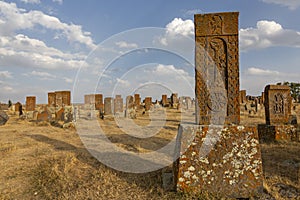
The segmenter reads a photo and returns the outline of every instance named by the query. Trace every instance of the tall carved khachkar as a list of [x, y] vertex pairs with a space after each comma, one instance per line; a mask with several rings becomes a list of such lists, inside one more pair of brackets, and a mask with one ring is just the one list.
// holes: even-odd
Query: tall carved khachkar
[[198, 124], [202, 125], [217, 124], [215, 125], [232, 124], [239, 124], [240, 120], [239, 95], [239, 65], [238, 20], [239, 12], [229, 12], [227, 13], [203, 14], [195, 14], [196, 60], [196, 97], [198, 101], [196, 120]]
[[197, 193], [201, 191], [206, 191], [231, 198], [248, 198], [262, 192], [263, 188], [263, 177], [261, 155], [257, 130], [256, 126], [244, 126], [238, 125], [240, 121], [239, 98], [238, 31], [238, 13], [235, 12], [231, 13], [219, 13], [213, 14], [195, 15], [196, 49], [196, 96], [199, 107], [197, 107], [197, 123], [200, 125], [182, 124], [179, 127], [178, 134], [176, 139], [175, 158], [177, 159], [173, 166], [175, 188], [180, 191]]

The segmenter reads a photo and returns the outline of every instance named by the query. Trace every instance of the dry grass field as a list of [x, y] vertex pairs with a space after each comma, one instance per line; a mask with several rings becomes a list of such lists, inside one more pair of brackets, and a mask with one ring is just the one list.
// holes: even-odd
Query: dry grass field
[[[46, 122], [30, 122], [11, 115], [7, 124], [0, 127], [0, 199], [100, 199], [209, 199], [218, 198], [205, 193], [192, 196], [163, 190], [162, 185], [161, 170], [145, 174], [133, 174], [116, 171], [107, 167], [91, 156], [82, 143], [75, 129], [64, 129], [52, 126]], [[300, 143], [273, 143], [261, 145], [262, 151], [265, 190], [263, 195], [253, 199], [300, 199]], [[103, 120], [98, 120], [102, 128], [109, 134], [108, 138], [117, 145], [129, 151], [138, 152], [143, 152], [155, 150], [163, 146], [176, 135], [180, 117], [180, 111], [170, 109], [168, 110], [166, 123], [157, 135], [149, 139], [133, 139], [121, 133], [113, 118], [107, 117]], [[242, 124], [255, 124], [264, 122], [263, 118], [250, 118], [242, 115]], [[141, 126], [149, 125], [149, 119], [147, 115], [138, 114], [135, 123]]]

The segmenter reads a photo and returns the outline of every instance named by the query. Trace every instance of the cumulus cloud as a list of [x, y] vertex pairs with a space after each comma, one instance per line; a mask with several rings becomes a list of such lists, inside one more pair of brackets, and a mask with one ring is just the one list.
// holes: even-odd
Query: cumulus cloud
[[0, 71], [0, 78], [2, 79], [6, 79], [13, 78], [12, 75], [12, 73], [8, 71]]
[[241, 50], [245, 50], [265, 48], [276, 46], [277, 46], [300, 47], [300, 32], [288, 29], [284, 29], [280, 24], [273, 21], [262, 20], [257, 22], [257, 27], [253, 28], [240, 29], [240, 46]]
[[35, 10], [27, 11], [23, 9], [17, 7], [16, 3], [8, 3], [0, 0], [0, 35], [9, 36], [13, 35], [16, 31], [29, 29], [33, 29], [34, 27], [41, 26], [48, 29], [60, 32], [64, 37], [66, 37], [69, 42], [75, 42], [83, 44], [92, 49], [97, 46], [94, 44], [89, 32], [84, 32], [81, 26], [79, 25], [63, 23], [58, 18], [43, 13], [43, 12]]
[[138, 48], [138, 45], [134, 43], [128, 43], [124, 41], [120, 41], [115, 43], [119, 48]]
[[177, 35], [178, 34], [186, 36], [190, 36], [194, 35], [194, 25], [193, 21], [189, 19], [187, 20], [183, 20], [180, 18], [174, 18], [173, 21], [168, 24], [167, 24], [166, 28], [167, 30], [167, 34]]
[[254, 67], [250, 67], [252, 68], [249, 68], [246, 70], [246, 74], [250, 75], [261, 76], [272, 76], [276, 75], [274, 76], [280, 75], [280, 72], [276, 71], [269, 70], [267, 69], [263, 69]]
[[297, 9], [300, 5], [300, 1], [298, 0], [261, 0], [266, 3], [271, 3], [279, 5], [285, 6], [292, 10], [293, 10]]
[[40, 4], [41, 3], [40, 0], [21, 0], [21, 2], [28, 4]]
[[181, 76], [188, 76], [188, 73], [182, 69], [178, 69], [173, 65], [168, 65], [158, 64], [154, 70], [153, 72], [157, 75], [173, 75], [173, 74]]

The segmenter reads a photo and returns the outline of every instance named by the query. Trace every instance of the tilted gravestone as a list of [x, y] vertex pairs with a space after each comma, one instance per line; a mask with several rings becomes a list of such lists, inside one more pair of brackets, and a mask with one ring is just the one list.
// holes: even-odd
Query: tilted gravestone
[[196, 96], [197, 100], [196, 111], [196, 125], [181, 124], [178, 131], [175, 154], [175, 158], [178, 158], [173, 166], [175, 188], [179, 191], [197, 193], [201, 191], [206, 191], [228, 197], [235, 198], [248, 198], [263, 191], [262, 164], [258, 136], [256, 127], [248, 127], [238, 125], [240, 121], [239, 98], [239, 86], [238, 17], [239, 13], [235, 12], [228, 13], [199, 14], [195, 16], [196, 50]]
[[0, 126], [7, 124], [5, 123], [9, 120], [9, 116], [6, 114], [7, 113], [1, 110], [0, 111]]

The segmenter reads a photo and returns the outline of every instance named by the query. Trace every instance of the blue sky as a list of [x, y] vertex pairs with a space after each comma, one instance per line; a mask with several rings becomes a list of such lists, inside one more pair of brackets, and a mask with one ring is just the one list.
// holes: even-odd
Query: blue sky
[[300, 81], [300, 0], [216, 0], [212, 1], [196, 0], [159, 0], [145, 1], [139, 0], [113, 1], [92, 0], [82, 1], [60, 0], [20, 0], [10, 1], [0, 1], [0, 102], [7, 102], [9, 98], [14, 102], [19, 101], [24, 103], [26, 95], [36, 95], [38, 103], [47, 103], [47, 92], [61, 90], [72, 90], [74, 102], [82, 102], [84, 94], [98, 92], [110, 97], [116, 94], [128, 95], [138, 91], [143, 97], [148, 96], [159, 98], [161, 93], [177, 92], [181, 95], [193, 95], [194, 88], [193, 55], [193, 42], [194, 38], [193, 15], [199, 13], [234, 11], [239, 11], [240, 47], [240, 88], [247, 90], [248, 94], [259, 95], [263, 90], [266, 84], [287, 81]]

